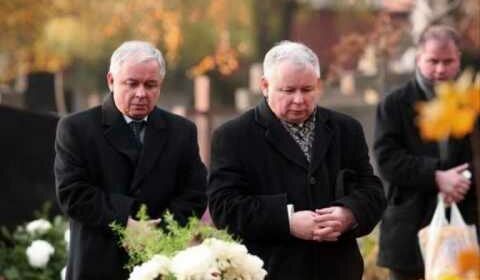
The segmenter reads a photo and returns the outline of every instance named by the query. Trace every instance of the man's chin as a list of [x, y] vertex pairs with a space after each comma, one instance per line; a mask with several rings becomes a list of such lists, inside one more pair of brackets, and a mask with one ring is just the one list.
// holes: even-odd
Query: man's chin
[[437, 83], [441, 83], [446, 82], [452, 80], [452, 79], [445, 77], [440, 77], [442, 78], [438, 78], [434, 79], [434, 81], [432, 82]]
[[291, 117], [286, 120], [289, 123], [299, 124], [305, 122], [308, 118], [308, 116], [300, 116], [302, 117], [294, 116], [296, 117]]
[[133, 119], [141, 119], [145, 118], [148, 114], [148, 112], [144, 111], [140, 112], [134, 112], [129, 114], [128, 116]]

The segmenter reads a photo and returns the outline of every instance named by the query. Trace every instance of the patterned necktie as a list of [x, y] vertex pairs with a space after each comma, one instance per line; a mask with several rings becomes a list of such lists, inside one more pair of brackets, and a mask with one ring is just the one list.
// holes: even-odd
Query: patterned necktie
[[146, 124], [147, 123], [143, 120], [139, 121], [133, 121], [129, 124], [132, 129], [136, 141], [137, 147], [137, 148], [141, 149], [143, 145], [143, 143], [141, 137], [141, 133], [144, 128]]

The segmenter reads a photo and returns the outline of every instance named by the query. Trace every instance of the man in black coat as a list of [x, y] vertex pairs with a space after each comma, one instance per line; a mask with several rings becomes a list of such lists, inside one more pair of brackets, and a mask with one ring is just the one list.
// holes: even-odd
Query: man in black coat
[[127, 260], [126, 252], [120, 246], [109, 225], [113, 222], [134, 228], [139, 223], [132, 218], [141, 204], [146, 204], [153, 223], [157, 223], [165, 210], [169, 209], [179, 222], [185, 223], [190, 216], [202, 214], [206, 205], [205, 189], [206, 181], [206, 170], [199, 157], [195, 125], [187, 120], [156, 107], [165, 73], [165, 64], [161, 53], [148, 42], [130, 41], [123, 44], [113, 53], [107, 79], [111, 93], [102, 105], [64, 118], [60, 122], [57, 128], [55, 170], [57, 195], [60, 206], [70, 219], [71, 236], [66, 278], [70, 280], [127, 279], [129, 273], [123, 268]]
[[212, 217], [216, 225], [227, 229], [242, 239], [250, 251], [263, 259], [268, 274], [266, 279], [305, 279], [362, 279], [363, 263], [355, 238], [369, 233], [380, 219], [385, 202], [380, 180], [373, 174], [361, 125], [351, 117], [316, 106], [320, 90], [320, 71], [317, 56], [305, 45], [286, 41], [272, 48], [265, 56], [262, 88], [265, 98], [257, 107], [220, 127], [214, 134], [212, 146], [211, 169], [207, 193]]
[[434, 86], [437, 82], [450, 80], [456, 77], [460, 68], [459, 38], [456, 32], [449, 27], [440, 25], [428, 28], [420, 37], [416, 59], [417, 70], [415, 78], [386, 96], [378, 107], [374, 149], [380, 171], [387, 183], [387, 195], [388, 205], [381, 224], [380, 241], [379, 264], [390, 269], [391, 279], [423, 279], [423, 262], [418, 243], [417, 232], [430, 222], [436, 205], [438, 191], [444, 195], [446, 202], [457, 202], [467, 223], [475, 223], [476, 203], [474, 190], [469, 179], [464, 176], [471, 158], [471, 151], [468, 139], [449, 139], [447, 143], [424, 142], [420, 137], [419, 130], [415, 123], [416, 115], [415, 107], [418, 101], [426, 101], [434, 96]]

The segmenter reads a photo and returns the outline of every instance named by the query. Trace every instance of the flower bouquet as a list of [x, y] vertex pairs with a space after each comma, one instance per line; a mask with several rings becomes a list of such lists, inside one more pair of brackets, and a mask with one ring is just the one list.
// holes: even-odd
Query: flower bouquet
[[131, 272], [129, 280], [196, 280], [203, 280], [264, 279], [266, 272], [262, 267], [263, 263], [261, 259], [248, 253], [247, 248], [236, 241], [225, 231], [216, 229], [206, 225], [195, 218], [191, 218], [186, 226], [182, 227], [176, 222], [171, 214], [167, 212], [163, 217], [164, 229], [152, 225], [147, 222], [146, 208], [142, 206], [137, 217], [142, 227], [133, 229], [125, 228], [113, 223], [112, 228], [120, 237], [120, 245], [126, 248], [130, 258], [127, 267]]
[[64, 269], [66, 261], [69, 234], [66, 230], [68, 224], [63, 216], [57, 216], [51, 222], [45, 218], [39, 218], [24, 225], [18, 227], [12, 232], [3, 227], [0, 239], [0, 279], [15, 280], [43, 280], [64, 279]]

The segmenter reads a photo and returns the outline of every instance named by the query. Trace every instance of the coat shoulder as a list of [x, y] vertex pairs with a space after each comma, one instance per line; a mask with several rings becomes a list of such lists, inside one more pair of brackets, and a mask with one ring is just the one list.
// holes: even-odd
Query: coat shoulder
[[66, 126], [82, 126], [89, 123], [96, 123], [96, 122], [100, 124], [101, 116], [101, 106], [97, 106], [92, 108], [85, 110], [73, 113], [72, 113], [61, 118], [58, 125], [59, 129]]
[[238, 136], [254, 123], [255, 117], [254, 109], [252, 109], [244, 113], [239, 116], [227, 121], [218, 127], [215, 132], [216, 134], [221, 133], [225, 133], [232, 134]]
[[358, 129], [362, 129], [362, 126], [360, 122], [356, 119], [346, 114], [328, 109], [321, 107], [319, 107], [319, 114], [325, 118], [326, 118], [329, 124], [336, 127], [340, 128], [341, 130]]
[[196, 129], [196, 126], [194, 122], [184, 117], [160, 108], [158, 108], [158, 109], [165, 118], [169, 124], [170, 123], [173, 127], [181, 127], [189, 129]]
[[417, 90], [414, 79], [409, 81], [401, 85], [394, 88], [388, 92], [385, 96], [382, 101], [382, 104], [394, 105], [398, 105], [400, 101], [401, 102], [407, 102], [412, 99], [412, 94], [417, 91]]

